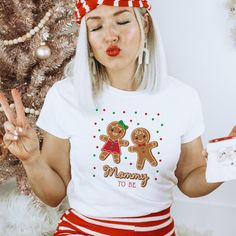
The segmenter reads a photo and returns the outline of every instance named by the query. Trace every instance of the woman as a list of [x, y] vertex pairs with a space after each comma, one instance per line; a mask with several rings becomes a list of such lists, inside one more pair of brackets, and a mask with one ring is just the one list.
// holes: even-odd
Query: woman
[[[170, 209], [172, 202], [172, 189], [176, 184], [183, 193], [191, 197], [203, 196], [217, 188], [222, 183], [210, 184], [206, 183], [205, 176], [206, 165], [201, 138], [204, 128], [199, 99], [195, 91], [181, 82], [167, 75], [163, 50], [159, 33], [149, 10], [151, 5], [146, 1], [120, 1], [80, 0], [77, 4], [77, 17], [80, 28], [76, 55], [72, 64], [68, 67], [67, 78], [53, 85], [46, 97], [37, 125], [44, 130], [44, 142], [40, 152], [37, 135], [29, 125], [24, 114], [24, 108], [18, 92], [13, 88], [12, 93], [16, 109], [16, 118], [12, 113], [5, 98], [1, 93], [0, 101], [9, 120], [4, 125], [6, 131], [4, 141], [9, 150], [22, 161], [35, 194], [44, 202], [53, 207], [57, 206], [67, 194], [71, 208], [62, 217], [55, 235], [137, 235], [141, 236], [156, 235], [175, 235], [173, 220], [170, 215]], [[230, 135], [235, 135], [235, 128]]]

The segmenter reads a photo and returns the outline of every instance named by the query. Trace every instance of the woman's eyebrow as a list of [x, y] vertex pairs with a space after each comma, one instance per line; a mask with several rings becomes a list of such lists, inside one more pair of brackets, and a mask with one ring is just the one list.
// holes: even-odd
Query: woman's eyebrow
[[[121, 14], [125, 12], [131, 12], [128, 10], [120, 10], [122, 11], [118, 11], [113, 14], [113, 16], [116, 16]], [[93, 20], [101, 19], [102, 18], [98, 16], [94, 16], [92, 17], [88, 17], [86, 21], [94, 19]]]

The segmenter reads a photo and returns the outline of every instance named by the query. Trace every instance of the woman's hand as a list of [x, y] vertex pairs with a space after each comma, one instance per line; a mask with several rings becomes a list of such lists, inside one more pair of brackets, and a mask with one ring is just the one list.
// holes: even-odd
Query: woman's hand
[[236, 124], [231, 131], [229, 135], [230, 136], [236, 137]]
[[3, 141], [10, 152], [22, 161], [28, 160], [32, 156], [40, 154], [39, 143], [38, 137], [36, 132], [30, 125], [25, 115], [24, 107], [19, 93], [16, 89], [12, 89], [11, 93], [15, 104], [16, 114], [14, 114], [8, 103], [6, 97], [0, 92], [0, 102], [6, 116], [8, 120], [4, 124], [5, 133], [3, 137]]

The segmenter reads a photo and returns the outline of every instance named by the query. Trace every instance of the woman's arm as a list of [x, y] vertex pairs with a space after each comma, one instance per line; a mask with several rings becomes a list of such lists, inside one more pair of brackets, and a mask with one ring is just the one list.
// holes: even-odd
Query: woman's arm
[[25, 161], [22, 162], [33, 190], [36, 195], [46, 204], [52, 207], [56, 207], [64, 198], [66, 195], [66, 189], [71, 177], [70, 176], [70, 170], [69, 157], [70, 145], [68, 139], [61, 139], [54, 136], [44, 131], [44, 137], [43, 144], [41, 152]]
[[21, 160], [25, 169], [29, 180], [35, 193], [42, 201], [51, 206], [57, 206], [62, 201], [66, 194], [66, 188], [70, 178], [69, 152], [70, 150], [69, 140], [58, 138], [46, 132], [44, 134], [44, 138], [42, 150], [40, 152], [38, 136], [36, 132], [30, 125], [28, 120], [25, 115], [25, 110], [19, 93], [15, 88], [11, 91], [14, 102], [16, 113], [14, 113], [10, 107], [6, 97], [0, 91], [0, 102], [8, 120], [4, 124], [5, 133], [3, 139], [5, 146], [10, 152], [20, 160]]
[[178, 186], [181, 191], [186, 195], [190, 197], [198, 197], [206, 195], [210, 193], [223, 183], [207, 183], [205, 175], [206, 169], [206, 158], [202, 155], [203, 147], [201, 137], [199, 137], [194, 140], [190, 142], [181, 145], [181, 152], [180, 157], [175, 174], [178, 180]]

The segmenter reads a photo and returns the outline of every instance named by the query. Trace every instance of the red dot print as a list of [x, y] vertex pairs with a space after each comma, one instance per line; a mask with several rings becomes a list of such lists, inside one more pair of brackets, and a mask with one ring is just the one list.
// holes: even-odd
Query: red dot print
[[103, 111], [105, 112], [106, 110], [104, 107]]
[[164, 138], [160, 138], [161, 142], [163, 139]]
[[132, 165], [132, 163], [129, 164]]
[[157, 116], [160, 116], [160, 113], [157, 113]]
[[96, 168], [97, 167], [93, 167], [94, 171]]
[[93, 136], [93, 138], [96, 138], [96, 136]]
[[99, 147], [100, 146], [96, 146], [97, 150]]
[[147, 115], [147, 113], [144, 114]]
[[127, 111], [123, 111], [123, 114], [127, 113], [125, 112]]

